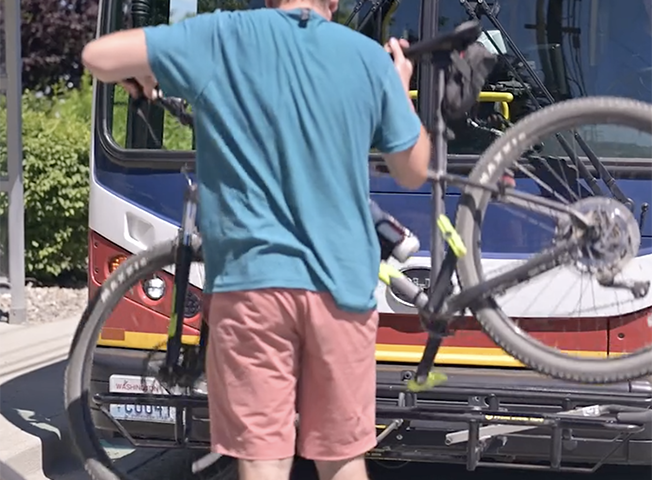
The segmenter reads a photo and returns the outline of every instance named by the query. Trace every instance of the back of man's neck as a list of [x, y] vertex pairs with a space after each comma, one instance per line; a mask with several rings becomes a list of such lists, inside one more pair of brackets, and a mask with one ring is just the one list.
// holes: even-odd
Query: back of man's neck
[[305, 0], [295, 0], [293, 1], [285, 2], [277, 8], [284, 10], [291, 10], [305, 8], [309, 9], [322, 16], [328, 20], [332, 20], [332, 15], [330, 11], [321, 7], [317, 5], [313, 2]]

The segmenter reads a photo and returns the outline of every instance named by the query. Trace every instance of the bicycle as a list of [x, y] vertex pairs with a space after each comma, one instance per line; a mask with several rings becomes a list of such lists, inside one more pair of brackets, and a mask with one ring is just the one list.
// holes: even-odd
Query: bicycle
[[[429, 336], [414, 377], [405, 383], [409, 392], [417, 392], [432, 388], [443, 379], [432, 369], [439, 347], [456, 313], [470, 309], [483, 329], [498, 346], [530, 368], [556, 378], [587, 383], [612, 383], [641, 377], [652, 373], [652, 346], [627, 355], [607, 358], [576, 358], [540, 343], [524, 334], [502, 311], [493, 296], [565, 264], [595, 275], [601, 285], [628, 290], [636, 299], [649, 295], [650, 281], [619, 281], [616, 276], [637, 253], [641, 241], [639, 227], [632, 212], [616, 198], [584, 197], [571, 204], [562, 198], [560, 202], [508, 188], [499, 181], [506, 170], [511, 169], [531, 175], [520, 163], [520, 153], [528, 150], [546, 135], [598, 120], [631, 127], [652, 134], [652, 105], [622, 98], [588, 97], [552, 105], [530, 115], [507, 130], [483, 154], [468, 177], [447, 173], [446, 124], [441, 108], [450, 60], [477, 40], [481, 32], [479, 22], [467, 22], [451, 33], [415, 44], [405, 52], [411, 58], [428, 57], [435, 69], [437, 110], [434, 123], [434, 162], [428, 176], [432, 184], [432, 208], [431, 289], [426, 293], [396, 268], [382, 261], [378, 279], [411, 302], [419, 310], [423, 328]], [[201, 240], [196, 231], [197, 187], [189, 178], [178, 238], [130, 257], [115, 270], [92, 299], [83, 315], [72, 344], [66, 374], [65, 399], [72, 435], [89, 472], [98, 480], [115, 479], [108, 457], [103, 453], [93, 426], [89, 405], [93, 401], [108, 417], [107, 404], [144, 404], [177, 406], [176, 438], [190, 446], [187, 417], [198, 404], [192, 395], [202, 374], [208, 329], [203, 323], [197, 345], [182, 344], [183, 312], [191, 264], [202, 260]], [[99, 394], [90, 399], [88, 390], [94, 346], [104, 322], [129, 289], [139, 281], [174, 264], [174, 298], [164, 361], [156, 370], [156, 377], [173, 395], [149, 395]], [[480, 228], [490, 198], [520, 207], [531, 203], [536, 214], [547, 213], [556, 221], [554, 245], [506, 272], [485, 281], [481, 260]], [[447, 184], [462, 188], [454, 226], [444, 212], [442, 199]], [[156, 102], [186, 125], [192, 126], [193, 120], [182, 100], [161, 97]], [[379, 157], [371, 157], [371, 168], [377, 174], [389, 173]], [[453, 291], [455, 272], [459, 281], [460, 294]], [[129, 438], [125, 428], [112, 419], [118, 430]], [[637, 421], [648, 422], [648, 410]]]

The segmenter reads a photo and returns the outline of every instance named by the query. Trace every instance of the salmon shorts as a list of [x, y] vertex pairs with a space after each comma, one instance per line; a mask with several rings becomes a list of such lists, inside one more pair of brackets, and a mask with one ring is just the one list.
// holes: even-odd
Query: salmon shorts
[[338, 461], [360, 456], [376, 446], [375, 411], [376, 381], [375, 346], [378, 322], [377, 312], [355, 313], [338, 310], [330, 294], [288, 289], [264, 289], [258, 290], [210, 294], [206, 298], [206, 317], [209, 324], [209, 338], [206, 364], [212, 449], [218, 453], [245, 460], [274, 460], [292, 457], [297, 454], [312, 461]]

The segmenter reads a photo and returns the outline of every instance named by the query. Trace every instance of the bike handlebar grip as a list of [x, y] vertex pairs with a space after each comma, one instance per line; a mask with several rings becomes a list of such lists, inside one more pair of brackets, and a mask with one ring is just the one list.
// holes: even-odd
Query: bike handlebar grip
[[123, 81], [122, 83], [131, 85], [136, 89], [138, 93], [138, 97], [133, 99], [132, 104], [132, 108], [136, 109], [136, 110], [140, 109], [147, 100], [145, 96], [143, 88], [141, 84], [133, 78], [130, 78]]
[[130, 78], [125, 80], [122, 83], [131, 85], [132, 86], [138, 90], [142, 97], [144, 94], [142, 86], [135, 78]]
[[642, 410], [644, 411], [632, 412], [623, 412], [616, 414], [616, 419], [621, 423], [631, 424], [636, 425], [643, 425], [652, 424], [652, 410]]
[[402, 51], [406, 58], [415, 59], [426, 54], [436, 51], [445, 51], [468, 46], [478, 39], [482, 31], [481, 25], [476, 21], [468, 21], [459, 25], [453, 32], [440, 35], [415, 43]]

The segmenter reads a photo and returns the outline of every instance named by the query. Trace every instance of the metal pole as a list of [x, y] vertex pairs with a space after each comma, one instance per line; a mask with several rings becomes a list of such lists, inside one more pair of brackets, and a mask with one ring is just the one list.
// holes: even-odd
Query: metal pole
[[9, 316], [9, 323], [23, 323], [26, 319], [25, 280], [25, 270], [24, 251], [25, 247], [24, 230], [24, 201], [23, 178], [21, 97], [22, 99], [20, 17], [20, 0], [5, 0], [4, 17], [7, 80], [6, 84], [7, 110], [7, 153], [9, 188], [8, 193], [8, 213], [9, 239], [8, 243], [9, 259], [9, 279], [11, 286], [11, 305]]

